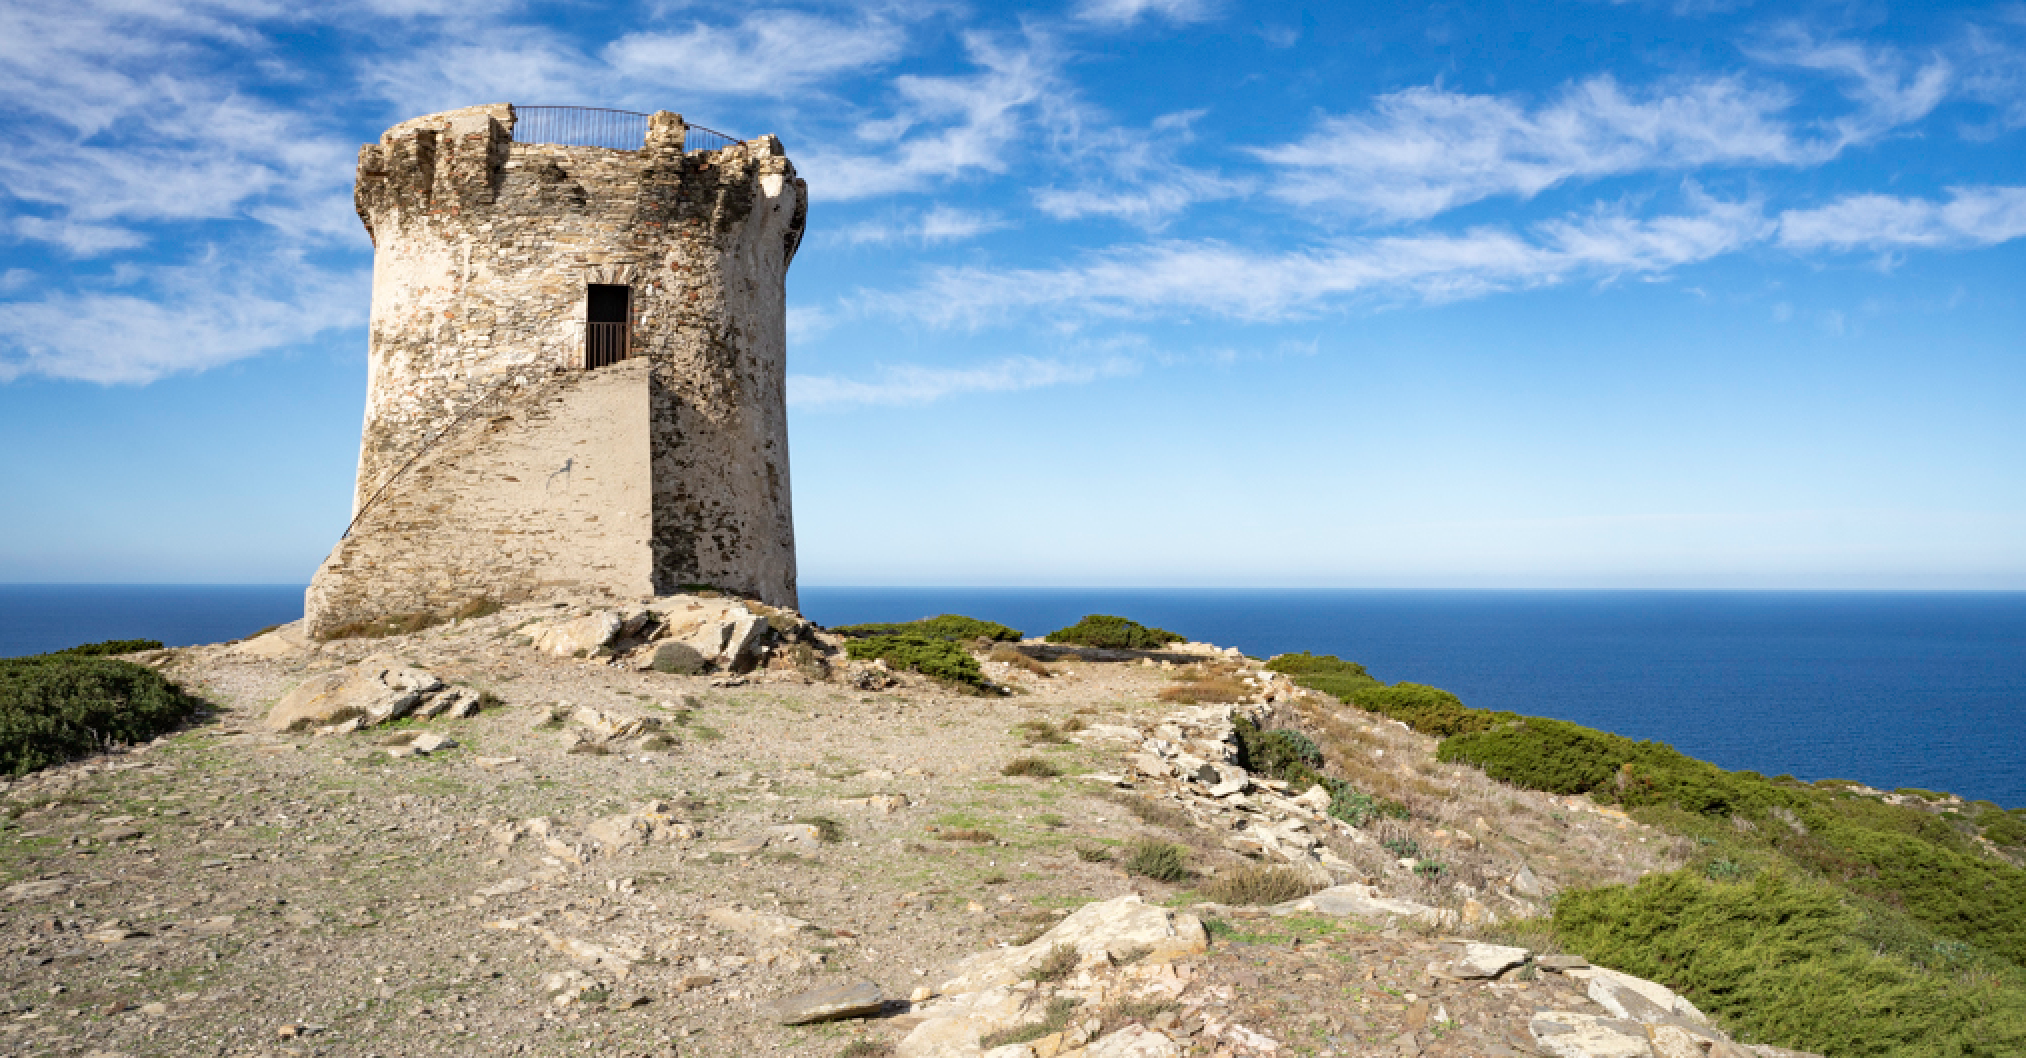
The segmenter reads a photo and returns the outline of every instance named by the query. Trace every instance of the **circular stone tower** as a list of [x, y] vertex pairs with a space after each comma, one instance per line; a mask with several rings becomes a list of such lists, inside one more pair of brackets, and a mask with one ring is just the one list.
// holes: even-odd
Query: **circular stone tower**
[[490, 104], [403, 121], [360, 151], [354, 201], [375, 246], [367, 398], [351, 527], [316, 574], [305, 602], [310, 633], [325, 637], [378, 619], [440, 616], [474, 604], [554, 597], [640, 598], [703, 583], [791, 608], [797, 597], [785, 413], [785, 274], [803, 233], [808, 193], [774, 136], [742, 142], [687, 126], [680, 116]]

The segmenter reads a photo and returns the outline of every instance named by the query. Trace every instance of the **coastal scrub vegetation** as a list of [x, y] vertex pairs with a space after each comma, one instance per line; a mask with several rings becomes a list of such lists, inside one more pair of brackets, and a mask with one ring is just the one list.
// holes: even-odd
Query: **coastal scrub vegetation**
[[[2026, 813], [1919, 792], [1921, 804], [1891, 804], [1848, 781], [1810, 782], [1719, 768], [1657, 742], [1636, 740], [1562, 721], [1470, 708], [1448, 692], [1413, 684], [1385, 686], [1359, 665], [1326, 655], [1283, 655], [1268, 664], [1297, 682], [1440, 738], [1437, 757], [1521, 787], [1620, 805], [1642, 822], [1673, 832], [1696, 849], [1688, 866], [1626, 885], [1567, 892], [1556, 902], [1553, 930], [1566, 951], [1667, 984], [1760, 1041], [1836, 1055], [1968, 1056], [2026, 1053], [2026, 873], [1993, 850], [2026, 847]], [[1316, 768], [1293, 741], [1240, 725], [1240, 750], [1298, 784]], [[1349, 819], [1363, 808], [1353, 797], [1338, 795], [1331, 813]]]
[[1313, 739], [1302, 731], [1286, 728], [1264, 730], [1244, 714], [1233, 714], [1234, 731], [1238, 745], [1238, 763], [1248, 771], [1286, 782], [1297, 791], [1305, 791], [1312, 786], [1322, 786], [1332, 797], [1329, 814], [1361, 828], [1378, 818], [1406, 819], [1410, 813], [1404, 805], [1357, 789], [1347, 780], [1323, 774], [1324, 755]]
[[1334, 696], [1368, 711], [1391, 717], [1422, 733], [1442, 737], [1487, 729], [1519, 718], [1517, 714], [1476, 709], [1465, 706], [1458, 697], [1447, 691], [1421, 684], [1405, 682], [1388, 685], [1369, 675], [1364, 666], [1332, 656], [1306, 653], [1277, 655], [1264, 667], [1288, 675], [1299, 685]]
[[1149, 627], [1124, 617], [1105, 615], [1087, 615], [1077, 623], [1047, 634], [1047, 642], [1110, 649], [1155, 649], [1184, 640], [1184, 636], [1162, 629]]
[[850, 638], [877, 636], [906, 636], [967, 642], [979, 640], [998, 642], [1017, 642], [1023, 637], [1021, 632], [1003, 624], [954, 614], [946, 614], [909, 622], [865, 623], [838, 627], [829, 631]]
[[142, 742], [173, 728], [202, 707], [202, 702], [186, 693], [151, 668], [110, 658], [60, 654], [0, 660], [0, 773], [18, 775], [79, 757], [114, 744]]
[[145, 651], [162, 649], [164, 645], [161, 641], [149, 639], [126, 639], [122, 640], [111, 640], [75, 646], [52, 652], [46, 656], [106, 656], [135, 653]]
[[976, 659], [955, 640], [915, 635], [866, 635], [846, 641], [846, 655], [855, 660], [883, 660], [893, 667], [917, 672], [948, 684], [976, 691], [987, 690], [989, 686]]

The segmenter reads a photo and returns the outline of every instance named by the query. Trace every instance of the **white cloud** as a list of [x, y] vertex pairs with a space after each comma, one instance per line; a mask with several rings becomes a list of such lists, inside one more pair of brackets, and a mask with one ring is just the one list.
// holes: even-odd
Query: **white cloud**
[[935, 242], [970, 238], [1009, 227], [1008, 222], [995, 213], [972, 211], [938, 205], [926, 211], [893, 219], [865, 221], [844, 230], [841, 235], [844, 241], [855, 244], [912, 241]]
[[1247, 322], [1274, 322], [1314, 315], [1358, 298], [1446, 301], [1585, 278], [1664, 275], [1675, 268], [1728, 253], [1765, 237], [1767, 224], [1757, 202], [1720, 202], [1690, 191], [1692, 212], [1644, 219], [1609, 210], [1543, 224], [1527, 236], [1490, 226], [1466, 232], [1342, 240], [1311, 251], [1260, 253], [1213, 240], [1164, 241], [1094, 255], [1085, 264], [1053, 269], [993, 270], [975, 267], [943, 268], [918, 288], [897, 294], [866, 294], [861, 299], [866, 308], [940, 325], [979, 325], [1012, 313], [1041, 307], [1099, 316], [1213, 316]]
[[1118, 24], [1131, 24], [1146, 15], [1153, 15], [1177, 22], [1193, 22], [1208, 19], [1214, 14], [1214, 5], [1208, 0], [1081, 0], [1076, 9], [1076, 17], [1085, 21]]
[[2026, 236], [2026, 187], [1951, 188], [1947, 202], [1873, 194], [1850, 194], [1820, 208], [1784, 211], [1779, 218], [1779, 243], [1793, 249], [1845, 250], [1990, 245]]
[[1685, 169], [1714, 164], [1790, 163], [1814, 156], [1811, 149], [1793, 141], [1779, 117], [1791, 102], [1785, 92], [1727, 78], [1682, 85], [1669, 92], [1635, 98], [1606, 75], [1568, 87], [1555, 101], [1531, 111], [1512, 99], [1418, 87], [1380, 97], [1370, 111], [1325, 118], [1311, 134], [1294, 144], [1256, 149], [1251, 152], [1281, 172], [1271, 193], [1295, 204], [1340, 207], [1383, 221], [1421, 219], [1497, 194], [1531, 196], [1564, 181], [1651, 169]]
[[73, 257], [92, 257], [118, 250], [131, 249], [145, 244], [147, 240], [142, 234], [128, 228], [49, 219], [31, 216], [16, 217], [12, 225], [13, 233], [21, 238], [57, 244]]
[[1071, 168], [1085, 178], [1082, 186], [1069, 188], [1047, 187], [1033, 191], [1036, 207], [1055, 219], [1068, 220], [1094, 216], [1109, 217], [1152, 230], [1161, 228], [1197, 203], [1239, 197], [1249, 192], [1253, 184], [1176, 162], [1180, 149], [1194, 141], [1193, 125], [1206, 111], [1196, 110], [1162, 115], [1144, 131], [1115, 127], [1086, 132], [1069, 148], [1075, 164]]
[[650, 79], [667, 86], [702, 92], [780, 95], [836, 75], [887, 63], [900, 56], [906, 37], [900, 27], [874, 19], [851, 24], [783, 9], [750, 13], [737, 26], [721, 27], [698, 22], [681, 31], [632, 33], [620, 38], [605, 49], [604, 55], [618, 73], [631, 78]]
[[1834, 135], [1824, 149], [1830, 154], [1847, 146], [1868, 143], [1897, 128], [1925, 117], [1948, 96], [1954, 73], [1948, 61], [1937, 56], [1924, 65], [1915, 66], [1893, 51], [1847, 40], [1819, 41], [1802, 29], [1792, 28], [1775, 34], [1770, 44], [1753, 52], [1762, 60], [1830, 74], [1845, 82], [1847, 96], [1859, 106], [1855, 112], [1828, 121]]
[[293, 258], [272, 255], [260, 260], [213, 258], [192, 266], [150, 271], [147, 284], [137, 292], [106, 290], [54, 294], [39, 300], [0, 302], [0, 383], [29, 374], [104, 383], [145, 383], [171, 374], [203, 370], [276, 349], [301, 344], [330, 329], [363, 324], [368, 300], [368, 274], [324, 272]]
[[980, 366], [956, 368], [909, 365], [886, 367], [873, 380], [858, 380], [829, 376], [794, 375], [788, 378], [788, 398], [791, 406], [806, 408], [851, 406], [924, 404], [956, 395], [985, 392], [1013, 392], [1069, 384], [1078, 384], [1133, 373], [1139, 366], [1130, 359], [1112, 356], [1093, 360], [1069, 361], [1028, 357], [1011, 357]]
[[1007, 154], [1027, 133], [1030, 116], [1041, 117], [1069, 105], [1046, 45], [1029, 42], [1027, 47], [1009, 47], [980, 32], [965, 35], [966, 50], [978, 72], [946, 77], [903, 75], [892, 81], [898, 104], [890, 118], [862, 123], [857, 131], [866, 148], [854, 151], [823, 143], [797, 157], [797, 167], [808, 176], [812, 195], [820, 198], [847, 199], [927, 189], [940, 181], [973, 173], [1000, 173], [1008, 168]]

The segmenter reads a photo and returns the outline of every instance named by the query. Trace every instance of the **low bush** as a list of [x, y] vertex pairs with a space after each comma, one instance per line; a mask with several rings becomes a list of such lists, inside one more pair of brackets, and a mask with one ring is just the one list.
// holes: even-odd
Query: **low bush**
[[1151, 628], [1123, 617], [1103, 615], [1087, 615], [1076, 624], [1048, 633], [1047, 642], [1110, 649], [1155, 649], [1183, 640], [1184, 636], [1157, 628]]
[[161, 641], [149, 639], [128, 639], [124, 640], [111, 640], [75, 646], [52, 652], [44, 656], [50, 657], [67, 656], [102, 656], [134, 653], [142, 651], [162, 649], [164, 645]]
[[1529, 717], [1497, 728], [1454, 736], [1439, 745], [1440, 759], [1474, 764], [1496, 779], [1560, 794], [1586, 793], [1598, 800], [1653, 810], [1655, 819], [1683, 831], [1706, 825], [1729, 842], [1746, 841], [1733, 821], [1751, 822], [1749, 844], [1859, 897], [1901, 909], [1941, 937], [1980, 946], [2026, 968], [2026, 872], [1983, 855], [1950, 818], [1918, 808], [1889, 805], [1839, 784], [1789, 785], [1746, 771], [1728, 771], [1684, 755], [1663, 743], [1634, 740], [1560, 721]]
[[1130, 846], [1124, 867], [1129, 873], [1168, 883], [1177, 883], [1187, 879], [1190, 874], [1186, 864], [1187, 849], [1177, 844], [1151, 839], [1143, 839]]
[[1002, 775], [1013, 777], [1054, 778], [1063, 774], [1062, 769], [1051, 761], [1035, 757], [1022, 757], [1009, 762], [1002, 770]]
[[845, 835], [845, 826], [835, 818], [826, 816], [807, 816], [798, 818], [794, 822], [815, 827], [819, 842], [825, 844], [835, 844], [841, 842]]
[[847, 655], [855, 660], [882, 659], [895, 668], [908, 669], [947, 683], [971, 689], [986, 689], [988, 685], [976, 660], [956, 641], [909, 635], [873, 635], [846, 641]]
[[1262, 730], [1249, 717], [1234, 715], [1233, 723], [1238, 745], [1238, 764], [1251, 772], [1287, 782], [1301, 792], [1319, 784], [1332, 795], [1331, 814], [1362, 827], [1377, 817], [1408, 818], [1408, 812], [1404, 805], [1359, 791], [1347, 781], [1323, 774], [1324, 758], [1317, 744], [1305, 733], [1289, 728]]
[[1668, 984], [1702, 1008], [1759, 1041], [1838, 1056], [1931, 1058], [2026, 1054], [2026, 985], [2012, 968], [1973, 974], [1928, 971], [1863, 942], [1864, 919], [1830, 885], [1768, 872], [1742, 884], [1714, 881], [1686, 870], [1646, 877], [1635, 885], [1565, 893], [1555, 906], [1555, 935], [1568, 949], [1597, 963]]
[[1199, 888], [1200, 895], [1213, 902], [1232, 905], [1253, 905], [1276, 904], [1310, 895], [1323, 887], [1302, 870], [1285, 866], [1248, 865], [1221, 873]]
[[1304, 653], [1278, 655], [1267, 663], [1266, 668], [1288, 675], [1300, 686], [1332, 695], [1357, 707], [1402, 721], [1415, 731], [1439, 737], [1484, 730], [1518, 719], [1514, 713], [1474, 709], [1465, 705], [1453, 694], [1435, 687], [1407, 682], [1387, 685], [1369, 675], [1364, 666], [1329, 655]]
[[844, 626], [831, 629], [832, 633], [851, 638], [894, 635], [967, 642], [982, 639], [994, 641], [1017, 642], [1023, 637], [1021, 632], [1002, 624], [954, 614], [947, 614], [909, 622], [871, 623]]
[[50, 656], [0, 660], [0, 773], [16, 775], [76, 758], [112, 744], [142, 742], [173, 728], [201, 708], [203, 704], [150, 668], [109, 658], [74, 655]]

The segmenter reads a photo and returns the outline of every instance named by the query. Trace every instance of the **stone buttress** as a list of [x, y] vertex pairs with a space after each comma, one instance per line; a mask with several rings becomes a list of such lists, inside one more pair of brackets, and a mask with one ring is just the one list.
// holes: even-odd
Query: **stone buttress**
[[[355, 203], [375, 246], [366, 407], [351, 528], [318, 570], [305, 600], [310, 634], [324, 636], [381, 617], [448, 614], [465, 605], [539, 598], [640, 598], [703, 583], [786, 607], [797, 604], [785, 408], [785, 276], [806, 221], [807, 190], [774, 136], [685, 151], [686, 125], [672, 112], [652, 114], [640, 150], [515, 142], [516, 108], [496, 103], [404, 121], [359, 152]], [[623, 360], [588, 354], [587, 324], [616, 305], [624, 322]]]

